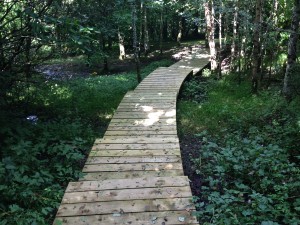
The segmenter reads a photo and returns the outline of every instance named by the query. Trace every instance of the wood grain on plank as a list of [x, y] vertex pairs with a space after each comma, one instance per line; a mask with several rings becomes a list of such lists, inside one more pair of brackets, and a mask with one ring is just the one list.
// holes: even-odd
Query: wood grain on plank
[[179, 143], [179, 142], [178, 138], [174, 137], [169, 137], [161, 136], [161, 137], [156, 135], [155, 137], [148, 137], [140, 136], [136, 135], [138, 136], [128, 136], [127, 138], [123, 136], [115, 137], [105, 137], [102, 139], [101, 140], [99, 139], [94, 142], [94, 144], [108, 144], [112, 143], [112, 144], [116, 143], [120, 143], [127, 144], [127, 143], [131, 144], [138, 144], [157, 143], [163, 144], [170, 143]]
[[163, 125], [167, 126], [172, 125], [176, 125], [176, 118], [160, 118], [160, 116], [158, 115], [153, 115], [149, 117], [151, 118], [146, 117], [145, 119], [135, 118], [131, 118], [123, 119], [113, 118], [110, 123], [110, 124], [114, 124], [118, 125], [121, 124], [128, 124], [138, 126], [143, 126], [158, 125]]
[[152, 171], [173, 170], [178, 170], [183, 169], [181, 163], [134, 163], [128, 164], [99, 164], [85, 165], [83, 168], [83, 172], [111, 172], [115, 171], [119, 172], [126, 171]]
[[193, 205], [190, 198], [177, 198], [175, 199], [153, 199], [137, 200], [121, 201], [99, 202], [84, 203], [66, 204], [62, 204], [59, 208], [57, 214], [59, 216], [63, 215], [64, 216], [71, 216], [94, 215], [101, 215], [117, 213], [122, 214], [126, 213], [149, 212], [174, 211], [189, 210], [193, 210]]
[[176, 198], [180, 198], [191, 197], [191, 191], [190, 186], [186, 186], [182, 187], [173, 187], [153, 188], [131, 189], [109, 190], [97, 191], [75, 192], [66, 192], [62, 201], [63, 204], [77, 203], [88, 202], [96, 202], [119, 201], [130, 200], [149, 199], [153, 199]]
[[108, 180], [92, 181], [70, 182], [65, 192], [75, 192], [92, 191], [104, 190], [127, 189], [139, 188], [164, 187], [172, 187], [187, 186], [189, 183], [189, 179], [185, 176], [178, 176], [174, 177], [145, 177], [141, 178], [121, 179], [114, 179]]
[[101, 156], [106, 157], [113, 157], [130, 156], [134, 156], [132, 157], [139, 156], [180, 156], [181, 154], [179, 149], [171, 149], [167, 150], [163, 149], [164, 150], [107, 150], [91, 151], [89, 157]]
[[177, 156], [143, 156], [137, 157], [132, 156], [122, 157], [94, 157], [90, 156], [87, 160], [85, 164], [85, 165], [96, 164], [112, 164], [112, 163], [116, 164], [135, 163], [159, 163], [157, 162], [164, 163], [174, 163], [176, 162], [181, 163], [181, 157]]
[[183, 170], [164, 170], [160, 171], [135, 171], [117, 172], [119, 171], [113, 172], [103, 172], [85, 173], [83, 177], [79, 179], [81, 180], [80, 181], [102, 180], [119, 179], [129, 179], [143, 177], [168, 177], [183, 176]]
[[110, 129], [105, 132], [105, 136], [107, 137], [112, 136], [123, 136], [126, 134], [130, 136], [137, 135], [149, 136], [162, 135], [166, 135], [173, 136], [171, 135], [177, 136], [177, 131], [175, 130], [165, 130], [157, 131], [159, 130], [153, 131], [149, 130], [144, 131], [140, 130], [114, 130]]
[[179, 144], [177, 143], [167, 143], [163, 144], [159, 143], [153, 143], [135, 144], [136, 143], [122, 144], [117, 143], [115, 144], [108, 144], [110, 143], [105, 144], [99, 143], [101, 144], [94, 144], [92, 148], [92, 151], [105, 150], [153, 150], [151, 149], [156, 150], [175, 149], [179, 149]]
[[[181, 225], [185, 224], [194, 225], [199, 224], [194, 216], [193, 217], [191, 212], [185, 210], [183, 211], [172, 211], [158, 212], [152, 213], [154, 212], [132, 213], [117, 214], [99, 215], [83, 216], [75, 217], [57, 217], [53, 225], [60, 225], [58, 224], [69, 225], [89, 225], [93, 224], [102, 225], [146, 225], [161, 224], [165, 223], [167, 225]], [[181, 219], [184, 218], [184, 221]]]

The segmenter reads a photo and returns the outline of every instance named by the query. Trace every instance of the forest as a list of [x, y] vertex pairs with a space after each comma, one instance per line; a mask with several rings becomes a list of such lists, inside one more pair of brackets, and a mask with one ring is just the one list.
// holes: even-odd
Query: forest
[[120, 0], [0, 0], [0, 200], [0, 225], [52, 224], [68, 182], [78, 180], [82, 175], [82, 167], [95, 139], [103, 135], [115, 110], [126, 92], [135, 88], [141, 80], [157, 68], [173, 64], [177, 60], [171, 55], [194, 46], [200, 46], [210, 51], [210, 64], [200, 75], [189, 77], [183, 85], [177, 103], [177, 113], [178, 129], [185, 171], [192, 181], [192, 190], [200, 224], [211, 225], [255, 224], [260, 225], [300, 225], [300, 153], [300, 82], [299, 43], [300, 0]]

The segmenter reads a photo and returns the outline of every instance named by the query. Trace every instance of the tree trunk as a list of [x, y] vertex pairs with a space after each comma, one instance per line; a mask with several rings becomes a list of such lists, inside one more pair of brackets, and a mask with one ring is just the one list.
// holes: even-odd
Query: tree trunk
[[147, 8], [145, 5], [144, 10], [144, 22], [143, 20], [144, 24], [144, 48], [145, 56], [147, 56], [149, 52], [150, 48], [149, 43], [149, 35], [148, 26], [147, 22], [148, 24], [147, 15]]
[[214, 17], [215, 13], [214, 12], [213, 0], [209, 1], [204, 4], [205, 14], [207, 29], [207, 35], [209, 44], [211, 61], [211, 70], [213, 70], [213, 71], [217, 69], [216, 54], [215, 42], [214, 35], [215, 28]]
[[4, 51], [3, 40], [0, 32], [0, 72], [4, 70], [5, 60]]
[[[237, 32], [238, 16], [238, 6], [237, 4], [234, 8], [233, 25], [233, 33], [231, 49], [231, 69], [234, 69], [234, 63], [236, 56], [236, 48]], [[239, 2], [235, 3], [238, 4], [238, 3]]]
[[293, 91], [292, 86], [294, 76], [298, 76], [298, 74], [296, 73], [292, 73], [292, 69], [296, 61], [297, 55], [297, 43], [299, 36], [298, 32], [299, 28], [300, 16], [300, 0], [295, 0], [294, 3], [295, 4], [292, 16], [291, 31], [290, 38], [289, 36], [288, 53], [288, 57], [286, 69], [285, 73], [283, 89], [283, 93], [288, 100], [290, 100], [291, 99], [293, 95]]
[[160, 54], [163, 54], [163, 48], [162, 50], [163, 40], [163, 9], [162, 7], [160, 18]]
[[137, 44], [137, 31], [136, 27], [137, 15], [136, 7], [136, 3], [135, 0], [132, 4], [132, 21], [133, 37], [133, 41], [134, 55], [136, 66], [137, 76], [137, 80], [139, 84], [141, 81], [140, 64], [139, 56], [139, 52]]
[[278, 7], [279, 3], [278, 0], [274, 0], [273, 5], [274, 8], [272, 18], [273, 16], [274, 26], [276, 27], [278, 23], [278, 14], [277, 16]]
[[142, 47], [143, 33], [143, 25], [142, 20], [143, 22], [143, 17], [144, 5], [143, 0], [141, 0], [140, 5], [140, 21], [142, 21], [138, 24], [140, 25], [139, 30], [139, 35], [138, 48], [138, 52], [140, 58], [140, 56]]
[[[31, 58], [32, 40], [32, 32], [31, 17], [28, 15], [27, 14], [25, 25], [27, 28], [27, 34], [25, 40], [25, 58], [24, 71], [27, 78], [29, 78], [31, 75]], [[30, 1], [27, 2], [26, 7], [32, 11], [34, 11], [33, 3]]]
[[[218, 21], [219, 27], [219, 46], [221, 52], [222, 46], [222, 13], [220, 10], [219, 15]], [[222, 9], [223, 7], [223, 3], [221, 3], [222, 5]]]
[[119, 47], [120, 55], [119, 53], [119, 58], [120, 60], [124, 60], [126, 57], [124, 42], [124, 36], [120, 31], [119, 29], [118, 31]]
[[179, 18], [178, 27], [177, 42], [178, 46], [182, 45], [181, 44], [182, 35], [183, 29], [183, 20], [182, 22], [183, 18], [181, 17]]
[[252, 91], [253, 93], [257, 93], [259, 84], [258, 73], [260, 66], [260, 55], [261, 49], [260, 36], [261, 23], [262, 3], [263, 0], [256, 0], [256, 9], [255, 22], [254, 20], [255, 27], [253, 41], [253, 50], [252, 69]]

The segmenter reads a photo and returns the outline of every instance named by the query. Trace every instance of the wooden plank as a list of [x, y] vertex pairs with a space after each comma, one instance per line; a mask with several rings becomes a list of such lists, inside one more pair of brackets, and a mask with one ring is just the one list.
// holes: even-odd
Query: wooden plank
[[109, 126], [110, 127], [118, 127], [116, 126], [125, 127], [133, 127], [133, 129], [140, 127], [144, 128], [150, 127], [147, 129], [159, 129], [165, 127], [173, 127], [173, 129], [176, 129], [176, 122], [171, 119], [170, 118], [170, 122], [164, 121], [157, 121], [149, 119], [150, 120], [136, 120], [136, 122], [131, 122], [133, 123], [127, 122], [111, 122]]
[[194, 208], [190, 198], [178, 198], [174, 199], [154, 199], [138, 200], [122, 201], [100, 202], [83, 203], [69, 204], [63, 204], [58, 208], [57, 216], [72, 216], [95, 215], [101, 215], [117, 213], [120, 214], [128, 213], [147, 212], [175, 211], [188, 210], [193, 210]]
[[118, 201], [131, 200], [154, 199], [159, 199], [170, 198], [168, 199], [177, 198], [182, 198], [191, 197], [191, 190], [189, 185], [182, 187], [174, 187], [152, 188], [131, 189], [109, 190], [97, 191], [75, 192], [65, 193], [65, 194], [62, 200], [62, 204], [80, 203], [97, 202]]
[[102, 180], [121, 179], [130, 179], [144, 177], [166, 177], [183, 176], [183, 170], [163, 170], [161, 171], [145, 171], [117, 172], [102, 172], [86, 173], [85, 172], [84, 177], [80, 178], [80, 181], [85, 181]]
[[148, 112], [152, 110], [154, 111], [167, 110], [174, 110], [176, 105], [172, 104], [138, 104], [121, 104], [121, 102], [117, 109], [118, 112], [120, 108], [121, 109], [136, 110], [142, 110], [140, 111]]
[[164, 79], [166, 80], [162, 80], [159, 82], [151, 80], [146, 80], [141, 83], [141, 86], [146, 85], [154, 85], [167, 87], [167, 88], [175, 86], [177, 87], [177, 85], [181, 85], [183, 79]]
[[133, 95], [166, 95], [164, 96], [172, 95], [172, 96], [176, 95], [177, 91], [170, 92], [164, 91], [150, 90], [146, 92], [142, 91], [134, 90]]
[[126, 156], [128, 157], [89, 157], [86, 162], [85, 165], [96, 164], [102, 163], [103, 164], [112, 164], [112, 163], [116, 164], [135, 163], [159, 163], [157, 162], [164, 163], [177, 163], [175, 162], [181, 163], [181, 158], [178, 156], [143, 156], [137, 157], [129, 156], [131, 157]]
[[169, 95], [157, 95], [159, 94], [153, 95], [154, 94], [148, 95], [143, 94], [133, 95], [125, 95], [123, 99], [123, 100], [127, 99], [142, 100], [174, 100], [176, 97], [176, 92], [175, 94]]
[[150, 105], [119, 105], [116, 112], [148, 112], [152, 112], [167, 111], [173, 110], [175, 109], [174, 105], [163, 105], [157, 106], [159, 105], [148, 104]]
[[177, 125], [171, 125], [167, 126], [163, 125], [159, 125], [143, 126], [127, 126], [123, 124], [119, 124], [118, 126], [110, 124], [107, 129], [107, 130], [122, 131], [126, 130], [127, 131], [153, 131], [151, 132], [158, 131], [156, 132], [163, 131], [177, 131], [176, 126]]
[[147, 137], [136, 138], [135, 140], [134, 136], [132, 137], [128, 136], [128, 138], [124, 138], [120, 137], [121, 138], [113, 137], [112, 138], [106, 137], [101, 140], [102, 141], [96, 142], [94, 143], [97, 144], [146, 144], [150, 143], [155, 144], [162, 144], [175, 143], [179, 144], [179, 141], [177, 137], [163, 138], [165, 137], [158, 138], [160, 137], [154, 138], [156, 137], [145, 138]]
[[91, 172], [111, 172], [118, 171], [116, 172], [129, 171], [152, 171], [173, 170], [178, 170], [183, 169], [181, 163], [134, 163], [130, 164], [98, 164], [86, 165], [84, 166], [82, 171], [86, 173]]
[[158, 110], [168, 109], [170, 108], [175, 109], [176, 107], [176, 103], [168, 104], [164, 104], [160, 102], [158, 103], [149, 103], [145, 104], [135, 103], [123, 103], [121, 102], [117, 110], [120, 108], [124, 108], [141, 109], [145, 109], [146, 107], [150, 107], [154, 108]]
[[177, 136], [177, 131], [175, 130], [170, 130], [154, 131], [148, 130], [150, 131], [133, 130], [129, 131], [130, 130], [121, 131], [123, 130], [108, 130], [105, 132], [105, 136], [107, 137], [112, 136], [122, 136], [126, 135], [126, 134], [130, 136], [135, 135], [151, 136], [160, 135], [166, 135], [173, 136], [171, 135]]
[[135, 125], [151, 124], [152, 125], [151, 123], [167, 125], [172, 124], [176, 124], [176, 117], [170, 118], [161, 118], [158, 116], [152, 116], [152, 118], [140, 119], [135, 118], [131, 119], [123, 119], [113, 118], [110, 123], [113, 125], [114, 124], [122, 124], [126, 123], [130, 124]]
[[174, 97], [172, 98], [176, 97], [177, 91], [171, 92], [166, 92], [162, 91], [162, 92], [154, 90], [155, 91], [150, 91], [146, 92], [140, 91], [135, 90], [134, 93], [135, 94], [129, 94], [124, 96], [124, 98], [129, 97], [156, 97], [154, 96], [163, 97]]
[[162, 102], [162, 100], [160, 99], [123, 99], [121, 103], [124, 104], [129, 104], [133, 103], [138, 104], [148, 104], [155, 103], [153, 104], [157, 103], [164, 104], [162, 103], [168, 104], [176, 104], [176, 100], [172, 99], [170, 99], [166, 100], [166, 99]]
[[176, 124], [171, 124], [167, 125], [163, 124], [163, 125], [158, 124], [148, 125], [132, 125], [124, 123], [120, 123], [116, 124], [111, 124], [108, 126], [108, 130], [124, 130], [149, 131], [154, 131], [169, 130], [173, 130], [177, 131], [176, 126]]
[[[168, 87], [174, 84], [174, 83], [178, 84], [183, 82], [182, 81], [186, 78], [184, 77], [171, 78], [173, 77], [162, 78], [161, 76], [154, 76], [156, 77], [152, 77], [148, 79], [144, 79], [142, 83], [141, 81], [142, 86], [143, 84], [147, 84], [149, 83], [154, 84], [163, 85]], [[155, 79], [159, 79], [159, 81], [158, 81]]]
[[134, 157], [141, 156], [180, 156], [181, 154], [180, 150], [179, 149], [174, 149], [164, 150], [166, 149], [160, 150], [107, 150], [95, 151], [91, 151], [89, 157], [96, 157], [94, 156], [103, 157], [113, 157], [130, 156]]
[[169, 92], [171, 89], [171, 92], [178, 92], [178, 86], [181, 86], [181, 82], [175, 81], [166, 81], [167, 85], [164, 83], [159, 83], [151, 82], [147, 81], [149, 82], [142, 83], [135, 89], [138, 90], [143, 87], [149, 87], [151, 91], [155, 90], [156, 91], [163, 91], [165, 93]]
[[[156, 224], [161, 225], [165, 224], [166, 225], [180, 225], [184, 224], [195, 225], [199, 225], [195, 217], [190, 214], [193, 212], [185, 211], [176, 211], [154, 212], [132, 213], [126, 213], [119, 215], [120, 214], [97, 215], [86, 216], [68, 217], [57, 217], [55, 221], [54, 220], [54, 225], [75, 225], [73, 224], [80, 225], [95, 225], [93, 224], [102, 225], [151, 225]], [[180, 221], [184, 218], [183, 222]]]
[[118, 108], [114, 115], [115, 116], [125, 114], [137, 115], [138, 116], [143, 115], [145, 119], [146, 118], [149, 118], [150, 116], [154, 116], [156, 115], [164, 117], [167, 117], [171, 115], [176, 115], [176, 109], [172, 106], [161, 108], [157, 106], [145, 105], [140, 106], [136, 107], [136, 106], [133, 107], [129, 105], [129, 106], [124, 105], [124, 106]]
[[163, 110], [172, 110], [176, 109], [176, 104], [166, 104], [158, 103], [144, 104], [126, 103], [120, 103], [117, 109], [118, 112], [121, 109], [126, 109], [131, 111], [135, 110], [139, 111], [150, 112], [150, 110], [154, 110], [158, 111]]
[[175, 134], [174, 136], [168, 135], [151, 135], [153, 136], [147, 135], [137, 135], [133, 136], [125, 135], [123, 136], [119, 136], [113, 137], [107, 136], [109, 137], [104, 136], [103, 138], [96, 139], [94, 143], [94, 144], [107, 143], [132, 143], [176, 143], [179, 141], [177, 136]]
[[165, 91], [166, 93], [166, 90], [174, 90], [175, 93], [176, 89], [178, 92], [178, 86], [179, 88], [181, 86], [181, 82], [167, 82], [170, 84], [168, 85], [155, 83], [147, 82], [143, 84], [139, 84], [138, 89], [144, 88], [142, 87], [150, 88], [152, 90], [156, 90], [161, 89]]
[[184, 176], [178, 176], [174, 177], [146, 177], [142, 178], [122, 179], [118, 180], [114, 179], [110, 180], [92, 181], [70, 182], [65, 192], [74, 192], [93, 191], [104, 190], [127, 189], [141, 188], [168, 187], [173, 187], [188, 186], [189, 182], [188, 177]]
[[130, 116], [134, 115], [139, 116], [145, 116], [145, 118], [147, 118], [152, 115], [158, 115], [162, 117], [164, 117], [162, 116], [168, 117], [176, 115], [176, 109], [170, 107], [169, 109], [156, 109], [152, 107], [143, 107], [143, 110], [135, 112], [136, 111], [132, 111], [132, 108], [127, 108], [130, 110], [129, 112], [125, 111], [126, 112], [117, 110], [114, 115], [114, 117], [117, 116], [126, 115], [130, 115]]
[[[147, 112], [141, 112], [137, 114], [138, 113], [130, 112], [119, 112], [114, 114], [113, 119], [134, 119], [138, 120], [145, 119], [150, 117], [151, 118], [153, 116], [149, 115], [150, 116], [146, 115], [151, 113]], [[166, 115], [164, 114], [160, 115], [159, 118], [160, 119], [176, 119], [176, 113], [172, 114], [172, 116], [171, 113]], [[153, 114], [155, 113], [150, 112]]]
[[141, 144], [122, 144], [116, 143], [118, 144], [94, 144], [92, 148], [92, 151], [107, 150], [156, 150], [175, 149], [179, 149], [179, 144], [177, 143], [168, 143], [164, 144], [158, 143], [153, 143], [147, 144], [149, 143]]

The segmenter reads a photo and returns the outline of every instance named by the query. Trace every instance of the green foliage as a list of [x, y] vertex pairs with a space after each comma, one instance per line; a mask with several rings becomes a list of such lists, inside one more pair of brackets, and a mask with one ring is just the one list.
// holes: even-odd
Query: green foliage
[[191, 80], [184, 82], [180, 97], [183, 99], [188, 100], [192, 102], [198, 103], [202, 103], [206, 101], [207, 100], [208, 92], [208, 84], [213, 82], [215, 81], [203, 78], [193, 77]]
[[[78, 179], [80, 175], [81, 163], [87, 153], [92, 142], [93, 133], [91, 127], [87, 124], [79, 119], [73, 120], [62, 118], [46, 122], [40, 121], [36, 124], [32, 124], [26, 121], [13, 121], [14, 126], [1, 128], [0, 134], [4, 141], [1, 146], [0, 178], [1, 200], [0, 206], [1, 210], [0, 216], [1, 220], [1, 224], [48, 224], [50, 219], [49, 215], [53, 214], [61, 199], [64, 191], [64, 187], [68, 181]], [[6, 118], [15, 120], [17, 118]]]
[[180, 104], [180, 111], [181, 129], [185, 131], [192, 129], [202, 141], [202, 146], [200, 152], [200, 157], [192, 160], [195, 170], [202, 178], [201, 195], [194, 199], [198, 208], [197, 214], [201, 224], [231, 224], [290, 224], [295, 225], [300, 223], [299, 214], [299, 199], [300, 179], [299, 156], [300, 120], [299, 99], [296, 99], [288, 105], [278, 93], [277, 88], [264, 91], [256, 96], [250, 96], [248, 83], [238, 86], [226, 79], [218, 82], [202, 83], [208, 85], [205, 89], [207, 94], [200, 103], [191, 102], [186, 100]]
[[211, 142], [208, 136], [203, 137], [203, 146], [201, 152], [201, 159], [194, 160], [198, 173], [203, 176], [202, 196], [199, 204], [200, 208], [197, 213], [203, 222], [210, 221], [208, 224], [263, 224], [269, 221], [275, 224], [299, 224], [299, 202], [298, 191], [300, 187], [300, 170], [296, 163], [291, 161], [292, 156], [288, 150], [276, 144], [278, 141], [270, 142], [269, 137], [262, 137], [266, 135], [276, 136], [276, 139], [283, 139], [289, 136], [282, 132], [282, 125], [275, 125], [272, 132], [254, 127], [250, 128], [248, 134], [241, 134], [237, 132], [229, 133], [224, 133], [223, 137]]

